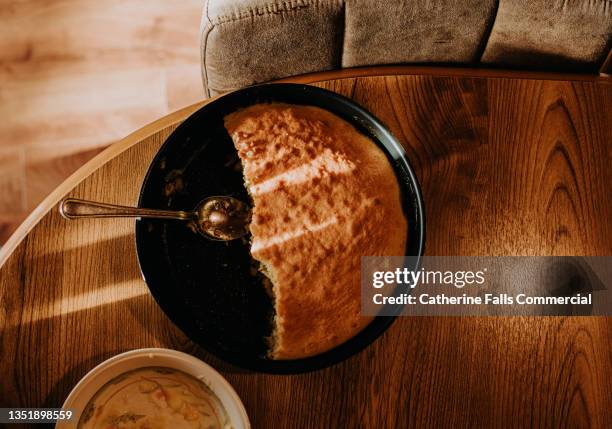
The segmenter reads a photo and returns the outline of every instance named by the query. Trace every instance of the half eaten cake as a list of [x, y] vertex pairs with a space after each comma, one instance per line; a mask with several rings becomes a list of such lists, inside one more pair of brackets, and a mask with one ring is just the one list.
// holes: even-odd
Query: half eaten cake
[[228, 115], [224, 122], [241, 159], [245, 183], [253, 201], [251, 254], [259, 262], [262, 273], [271, 280], [275, 310], [274, 327], [269, 354], [272, 359], [295, 359], [316, 355], [336, 347], [359, 333], [373, 318], [360, 316], [360, 256], [404, 255], [407, 237], [407, 222], [401, 206], [400, 191], [394, 172], [386, 156], [374, 142], [357, 131], [352, 125], [328, 111], [312, 106], [300, 106], [274, 103], [253, 105]]

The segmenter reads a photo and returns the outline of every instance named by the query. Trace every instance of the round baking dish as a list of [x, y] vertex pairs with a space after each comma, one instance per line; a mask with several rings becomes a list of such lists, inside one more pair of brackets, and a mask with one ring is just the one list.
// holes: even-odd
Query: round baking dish
[[[143, 276], [154, 298], [170, 319], [194, 341], [211, 353], [229, 363], [249, 370], [271, 373], [298, 373], [319, 369], [344, 360], [358, 352], [376, 339], [392, 324], [394, 317], [377, 317], [354, 338], [329, 351], [316, 356], [295, 360], [271, 360], [265, 357], [266, 345], [264, 338], [272, 309], [271, 302], [254, 271], [248, 241], [217, 242], [205, 239], [176, 221], [141, 219], [136, 222], [136, 238], [138, 258]], [[209, 103], [193, 114], [170, 135], [153, 160], [142, 186], [139, 202], [140, 207], [184, 210], [193, 208], [203, 198], [210, 195], [232, 195], [244, 201], [249, 201], [237, 155], [232, 142], [224, 127], [223, 118], [229, 113], [253, 104], [271, 102], [316, 106], [327, 110], [353, 124], [358, 130], [372, 139], [386, 154], [396, 174], [401, 190], [403, 206], [409, 225], [406, 251], [413, 269], [417, 269], [424, 249], [425, 231], [424, 209], [418, 182], [401, 145], [379, 120], [352, 101], [335, 93], [312, 86], [295, 84], [267, 84], [247, 88], [227, 94]]]

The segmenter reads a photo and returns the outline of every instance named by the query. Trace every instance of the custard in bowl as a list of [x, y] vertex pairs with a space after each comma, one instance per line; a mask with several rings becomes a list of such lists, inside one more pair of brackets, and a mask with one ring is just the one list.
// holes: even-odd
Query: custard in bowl
[[201, 381], [181, 371], [160, 367], [150, 367], [137, 369], [121, 375], [110, 381], [93, 396], [82, 414], [77, 427], [81, 429], [127, 429], [131, 428], [148, 429], [166, 428], [179, 429], [232, 429], [225, 409], [216, 395]]
[[56, 429], [90, 428], [113, 429], [135, 428], [204, 429], [250, 429], [250, 423], [244, 406], [230, 384], [213, 368], [191, 355], [168, 349], [149, 348], [129, 351], [110, 358], [89, 371], [77, 384], [69, 394], [61, 408], [74, 411], [71, 420], [58, 420]]

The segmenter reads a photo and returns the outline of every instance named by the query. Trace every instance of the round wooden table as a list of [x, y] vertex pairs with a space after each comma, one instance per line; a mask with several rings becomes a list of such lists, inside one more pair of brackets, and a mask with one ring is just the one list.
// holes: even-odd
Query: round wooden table
[[[159, 310], [141, 277], [136, 258], [133, 219], [66, 221], [58, 215], [57, 204], [64, 195], [128, 205], [135, 205], [146, 168], [163, 141], [200, 103], [157, 121], [110, 147], [80, 170], [45, 200], [2, 249], [0, 277], [0, 407], [58, 407], [78, 380], [95, 365], [120, 352], [143, 347], [166, 347], [190, 352], [217, 367], [241, 395], [255, 428], [452, 427], [612, 427], [612, 320], [601, 317], [399, 318], [379, 340], [357, 356], [326, 370], [295, 376], [274, 376], [243, 372], [216, 360], [188, 340]], [[317, 85], [348, 96], [377, 115], [402, 142], [422, 184], [427, 215], [427, 255], [612, 255], [612, 85], [605, 78], [438, 69], [388, 67], [323, 73], [292, 79]]]

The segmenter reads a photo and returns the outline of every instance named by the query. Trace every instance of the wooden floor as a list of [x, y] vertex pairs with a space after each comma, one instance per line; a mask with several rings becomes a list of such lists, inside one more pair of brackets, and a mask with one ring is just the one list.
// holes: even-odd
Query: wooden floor
[[0, 246], [20, 222], [50, 191], [81, 165], [109, 144], [147, 123], [204, 97], [200, 75], [199, 44], [199, 23], [202, 0], [105, 0], [1, 0], [0, 5], [0, 149]]

